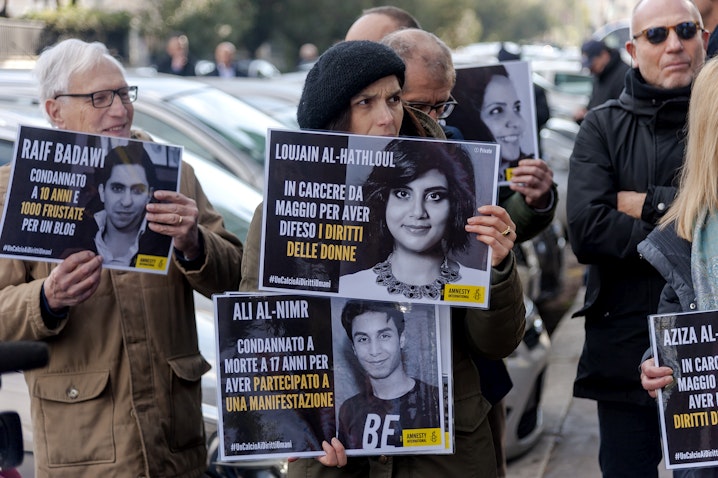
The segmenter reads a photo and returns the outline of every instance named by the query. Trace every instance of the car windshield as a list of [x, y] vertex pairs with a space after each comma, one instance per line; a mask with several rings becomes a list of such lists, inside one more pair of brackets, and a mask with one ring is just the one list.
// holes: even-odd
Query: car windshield
[[285, 128], [280, 122], [257, 110], [238, 99], [221, 91], [208, 88], [207, 89], [193, 90], [190, 94], [174, 96], [169, 102], [196, 117], [223, 136], [239, 148], [246, 151], [258, 164], [263, 164], [265, 159], [265, 146], [266, 132], [268, 128]]

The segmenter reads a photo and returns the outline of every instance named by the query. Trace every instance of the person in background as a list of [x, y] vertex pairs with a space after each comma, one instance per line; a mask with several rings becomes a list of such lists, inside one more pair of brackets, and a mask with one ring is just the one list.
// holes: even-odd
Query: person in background
[[[46, 366], [24, 373], [30, 391], [36, 477], [66, 478], [112, 476], [165, 476], [202, 477], [208, 465], [201, 401], [201, 376], [211, 368], [199, 351], [193, 297], [193, 290], [208, 296], [239, 286], [242, 244], [224, 228], [222, 217], [209, 203], [190, 166], [183, 163], [180, 191], [156, 190], [145, 214], [149, 230], [173, 238], [175, 251], [166, 275], [102, 269], [103, 257], [89, 250], [77, 252], [58, 263], [0, 259], [0, 340], [33, 340], [47, 342], [50, 360]], [[79, 132], [148, 140], [147, 136], [131, 129], [134, 111], [131, 96], [121, 95], [128, 86], [122, 66], [103, 45], [69, 38], [42, 52], [34, 69], [40, 85], [40, 106], [54, 127]], [[12, 167], [0, 167], [0, 197], [5, 198]], [[101, 101], [111, 93], [109, 103]]]
[[[480, 377], [470, 355], [475, 353], [496, 359], [508, 356], [522, 340], [525, 326], [525, 310], [522, 298], [522, 288], [515, 266], [515, 259], [512, 252], [515, 225], [506, 212], [498, 206], [482, 206], [478, 215], [467, 219], [466, 231], [493, 248], [492, 265], [491, 306], [488, 310], [456, 308], [452, 310], [455, 429], [456, 453], [452, 455], [384, 456], [346, 458], [343, 445], [335, 438], [323, 445], [326, 454], [317, 461], [305, 459], [290, 463], [289, 477], [329, 476], [344, 477], [404, 476], [411, 471], [416, 477], [461, 476], [494, 478], [497, 474], [491, 432], [486, 418], [490, 405], [482, 395]], [[297, 114], [299, 126], [304, 129], [328, 129], [358, 134], [397, 136], [405, 111], [401, 106], [401, 86], [404, 80], [404, 64], [389, 47], [371, 41], [350, 41], [336, 44], [321, 56], [307, 77]], [[244, 277], [239, 290], [248, 291], [257, 290], [262, 217], [259, 208], [252, 221], [242, 266]], [[384, 126], [390, 121], [393, 127]]]
[[195, 60], [191, 58], [189, 50], [189, 41], [187, 36], [183, 34], [174, 34], [167, 40], [166, 49], [166, 56], [157, 64], [157, 71], [160, 73], [172, 74], [180, 76], [195, 76]]
[[345, 37], [345, 41], [360, 40], [365, 40], [378, 42], [389, 33], [405, 28], [421, 28], [417, 20], [408, 12], [397, 7], [391, 6], [381, 6], [364, 10], [359, 18], [350, 26]]
[[215, 59], [215, 68], [206, 75], [224, 78], [232, 78], [240, 76], [247, 76], [247, 74], [239, 68], [235, 58], [236, 54], [236, 48], [233, 43], [227, 41], [219, 43], [216, 47], [214, 53]]
[[[715, 141], [705, 139], [713, 136], [716, 125], [715, 112], [718, 107], [718, 98], [715, 94], [715, 86], [718, 79], [718, 60], [710, 60], [701, 70], [693, 84], [689, 110], [685, 164], [680, 177], [679, 191], [672, 205], [661, 220], [659, 225], [638, 246], [638, 252], [654, 267], [658, 270], [667, 282], [662, 292], [657, 313], [675, 313], [718, 309], [718, 282], [715, 265], [718, 260], [715, 247], [718, 230], [718, 197], [715, 186], [718, 175], [718, 146]], [[643, 361], [640, 367], [642, 387], [655, 399], [658, 390], [673, 382], [673, 370], [666, 366], [656, 367], [652, 357]], [[712, 478], [718, 476], [718, 467], [676, 469], [673, 473], [674, 478]], [[650, 349], [644, 357], [652, 354]]]
[[630, 68], [622, 59], [618, 50], [606, 46], [604, 42], [596, 40], [588, 40], [582, 46], [582, 65], [590, 71], [593, 76], [592, 92], [586, 107], [578, 110], [574, 115], [574, 119], [580, 124], [588, 110], [609, 100], [618, 98], [624, 87], [626, 73]]
[[313, 43], [306, 43], [302, 44], [299, 50], [299, 60], [296, 68], [300, 71], [309, 71], [314, 64], [318, 58], [319, 54], [318, 49]]
[[585, 303], [573, 316], [585, 316], [585, 341], [574, 384], [574, 396], [596, 400], [600, 435], [599, 463], [604, 477], [657, 477], [661, 456], [660, 433], [655, 402], [643, 390], [636, 368], [649, 345], [646, 318], [657, 311], [658, 301], [666, 280], [651, 266], [640, 258], [636, 248], [670, 207], [676, 193], [676, 179], [684, 157], [684, 129], [692, 82], [703, 64], [708, 33], [703, 29], [699, 12], [691, 0], [641, 0], [634, 8], [631, 20], [631, 39], [625, 44], [635, 66], [627, 73], [624, 91], [617, 100], [611, 100], [589, 111], [581, 125], [570, 161], [567, 208], [570, 243], [579, 263], [588, 264]]
[[693, 0], [700, 13], [704, 24], [704, 28], [710, 32], [711, 32], [707, 47], [707, 58], [713, 58], [718, 52], [718, 33], [715, 32], [718, 30], [718, 5], [716, 0]]

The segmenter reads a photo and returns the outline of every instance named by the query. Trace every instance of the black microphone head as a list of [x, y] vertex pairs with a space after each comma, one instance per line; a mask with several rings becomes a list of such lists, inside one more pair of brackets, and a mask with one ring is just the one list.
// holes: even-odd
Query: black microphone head
[[48, 353], [48, 347], [46, 343], [34, 341], [8, 341], [4, 342], [0, 342], [0, 373], [23, 370], [29, 370], [41, 367], [47, 364], [49, 358]]

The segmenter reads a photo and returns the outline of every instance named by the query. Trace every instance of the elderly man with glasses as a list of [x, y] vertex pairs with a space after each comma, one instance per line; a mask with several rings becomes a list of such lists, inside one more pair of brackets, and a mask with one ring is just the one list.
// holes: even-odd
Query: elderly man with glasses
[[[167, 275], [102, 269], [103, 257], [88, 249], [77, 252], [58, 263], [0, 259], [0, 341], [23, 340], [45, 341], [49, 347], [49, 363], [44, 367], [24, 373], [31, 396], [36, 477], [164, 476], [203, 477], [206, 467], [206, 448], [202, 414], [200, 378], [211, 367], [199, 352], [193, 300], [193, 289], [205, 295], [239, 288], [242, 246], [239, 240], [224, 228], [222, 217], [210, 205], [190, 166], [183, 164], [179, 191], [153, 190], [153, 201], [145, 205], [146, 226], [155, 233], [173, 238], [175, 250]], [[137, 88], [126, 83], [122, 66], [102, 44], [69, 39], [40, 54], [35, 71], [40, 84], [40, 105], [52, 124], [60, 129], [119, 137], [149, 139], [131, 130]], [[1, 197], [7, 189], [10, 166], [0, 168]]]
[[589, 111], [581, 125], [570, 162], [567, 209], [570, 243], [580, 263], [588, 265], [585, 304], [575, 315], [585, 317], [585, 342], [574, 386], [574, 396], [596, 400], [599, 420], [600, 442], [599, 461], [604, 477], [655, 477], [661, 457], [659, 422], [655, 403], [642, 388], [637, 366], [650, 343], [645, 318], [656, 311], [665, 281], [637, 252], [636, 247], [648, 234], [673, 201], [676, 191], [676, 176], [682, 164], [684, 152], [684, 131], [692, 81], [703, 64], [708, 36], [696, 6], [689, 0], [642, 0], [635, 6], [631, 20], [631, 39], [625, 44], [634, 66], [626, 75], [625, 87], [618, 100], [611, 100]]

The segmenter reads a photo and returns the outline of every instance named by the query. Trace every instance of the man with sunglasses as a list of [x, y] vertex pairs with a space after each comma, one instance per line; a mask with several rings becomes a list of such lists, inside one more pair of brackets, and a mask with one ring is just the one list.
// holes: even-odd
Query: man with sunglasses
[[585, 304], [574, 316], [585, 316], [585, 342], [574, 385], [574, 396], [597, 400], [600, 438], [599, 462], [604, 477], [657, 477], [657, 467], [661, 459], [660, 433], [655, 402], [642, 389], [637, 366], [649, 344], [646, 317], [656, 312], [664, 281], [658, 272], [639, 256], [636, 247], [648, 234], [672, 202], [676, 192], [676, 176], [682, 164], [684, 151], [684, 129], [692, 81], [703, 64], [708, 33], [704, 30], [698, 10], [690, 0], [641, 0], [634, 8], [631, 21], [631, 38], [626, 45], [634, 66], [626, 75], [625, 88], [618, 99], [610, 100], [588, 112], [578, 133], [570, 163], [567, 210], [571, 246], [580, 263], [588, 264]]
[[[199, 352], [192, 291], [197, 290], [206, 295], [239, 287], [242, 246], [239, 240], [225, 229], [222, 220], [205, 196], [190, 166], [183, 164], [179, 191], [154, 190], [143, 211], [147, 229], [173, 239], [175, 251], [166, 275], [102, 269], [103, 257], [88, 248], [70, 255], [60, 263], [0, 259], [0, 340], [44, 340], [50, 348], [48, 366], [24, 373], [31, 397], [36, 477], [64, 478], [117, 476], [174, 477], [203, 477], [207, 455], [203, 423], [200, 378], [211, 367]], [[34, 69], [40, 85], [40, 105], [53, 126], [61, 129], [126, 138], [149, 139], [131, 129], [137, 89], [127, 84], [121, 64], [102, 45], [69, 38], [42, 52]], [[0, 167], [0, 191], [6, 191], [11, 167]], [[94, 240], [91, 236], [78, 239], [78, 243]]]

